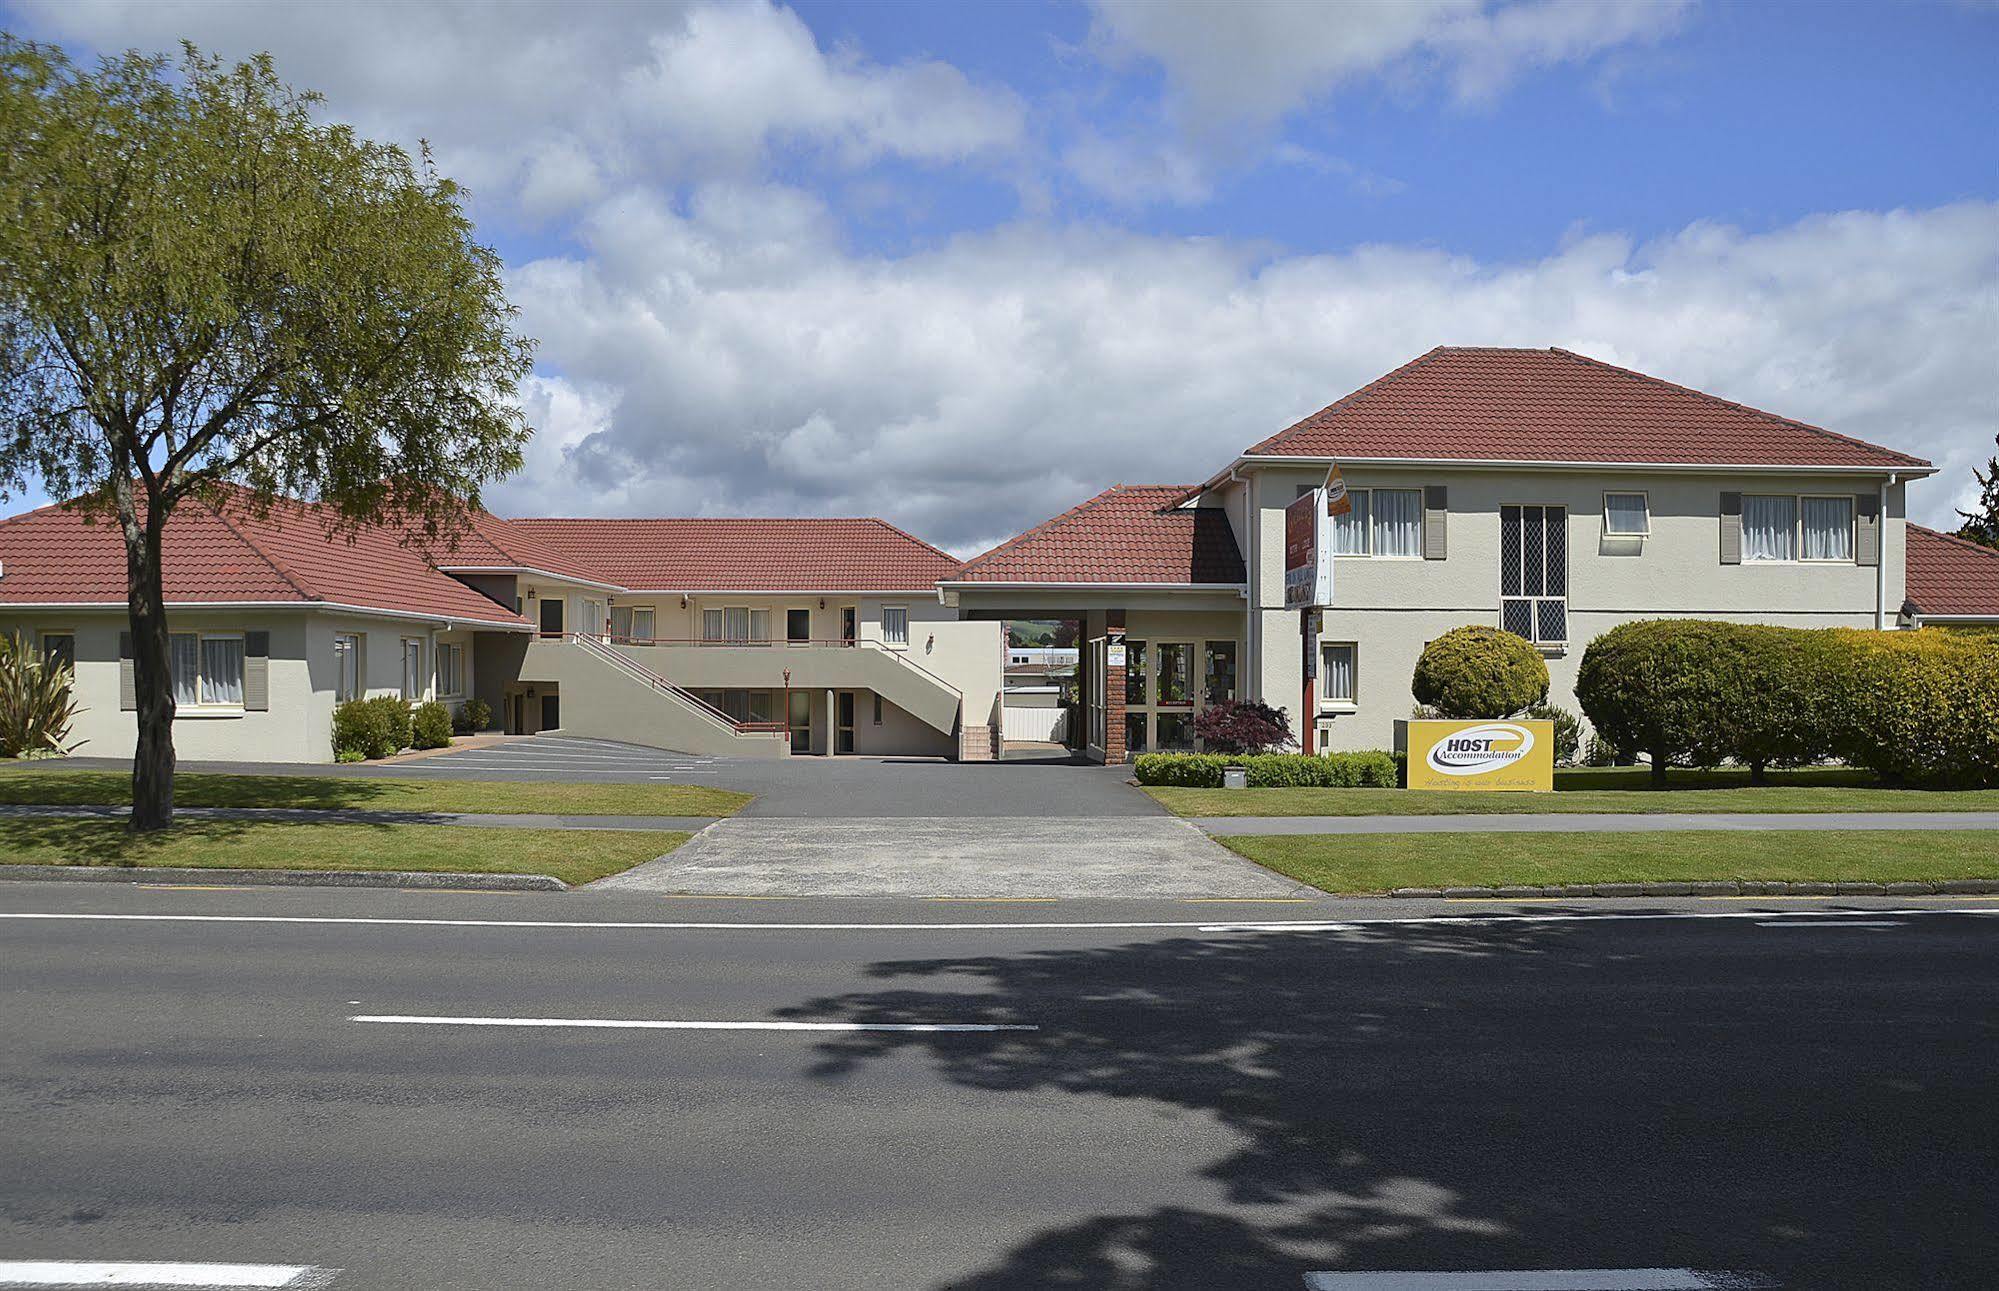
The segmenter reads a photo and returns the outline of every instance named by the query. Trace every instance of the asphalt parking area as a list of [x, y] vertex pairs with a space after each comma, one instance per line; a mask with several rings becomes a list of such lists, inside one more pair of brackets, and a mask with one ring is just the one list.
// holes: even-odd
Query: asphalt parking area
[[420, 777], [497, 780], [618, 781], [683, 780], [709, 778], [716, 773], [717, 759], [606, 740], [548, 735], [540, 735], [440, 753], [383, 767], [383, 772]]

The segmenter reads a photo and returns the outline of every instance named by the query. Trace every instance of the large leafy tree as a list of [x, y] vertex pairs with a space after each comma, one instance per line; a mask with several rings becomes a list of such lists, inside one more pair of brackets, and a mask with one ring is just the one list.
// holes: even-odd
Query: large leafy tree
[[163, 535], [181, 503], [226, 491], [258, 508], [289, 494], [323, 501], [340, 526], [389, 521], [432, 536], [456, 529], [484, 483], [518, 468], [527, 430], [514, 396], [531, 363], [531, 343], [516, 333], [497, 254], [477, 242], [457, 188], [420, 158], [314, 119], [318, 98], [282, 85], [268, 56], [229, 66], [186, 45], [177, 60], [131, 53], [80, 69], [55, 48], [0, 37], [0, 497], [37, 479], [47, 491], [113, 518], [124, 540], [137, 701], [133, 828], [158, 829], [172, 820], [174, 710], [161, 568]]
[[[1976, 511], [1959, 511], [1964, 522], [1957, 532], [1957, 536], [1999, 550], [1999, 456], [1995, 456], [1984, 471], [1973, 469], [1974, 476], [1982, 488]], [[1999, 444], [1999, 436], [1995, 436], [1995, 444]]]

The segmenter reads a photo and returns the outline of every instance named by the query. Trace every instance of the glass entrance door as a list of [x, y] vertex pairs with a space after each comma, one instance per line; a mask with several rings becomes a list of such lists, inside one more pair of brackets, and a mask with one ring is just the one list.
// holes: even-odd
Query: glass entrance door
[[855, 694], [849, 690], [837, 693], [836, 752], [843, 754], [855, 753]]
[[790, 691], [788, 697], [787, 723], [790, 731], [790, 749], [793, 754], [808, 754], [812, 752], [811, 695], [809, 691]]

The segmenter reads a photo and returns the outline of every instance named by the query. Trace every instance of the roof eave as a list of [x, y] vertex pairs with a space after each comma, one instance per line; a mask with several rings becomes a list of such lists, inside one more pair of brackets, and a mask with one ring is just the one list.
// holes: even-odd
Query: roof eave
[[[435, 622], [494, 630], [533, 632], [535, 626], [524, 619], [484, 619], [462, 614], [414, 611], [319, 600], [170, 600], [165, 601], [165, 608], [188, 611], [207, 610], [271, 610], [320, 611]], [[0, 601], [0, 612], [21, 611], [129, 611], [127, 601], [46, 600], [42, 601]]]
[[439, 572], [449, 574], [505, 574], [528, 575], [573, 583], [583, 586], [621, 593], [630, 590], [621, 585], [592, 578], [525, 565], [507, 564], [467, 565], [448, 564], [435, 566]]
[[1936, 474], [1940, 468], [1926, 462], [1906, 464], [1789, 464], [1712, 462], [1686, 463], [1528, 459], [1486, 459], [1422, 457], [1367, 457], [1347, 455], [1244, 454], [1205, 486], [1211, 488], [1233, 470], [1246, 466], [1274, 465], [1432, 467], [1485, 470], [1626, 471], [1689, 474], [1743, 473], [1786, 474], [1896, 475], [1912, 478]]
[[1188, 582], [1069, 582], [1042, 580], [1028, 581], [956, 580], [940, 580], [937, 588], [957, 591], [986, 589], [1003, 590], [1038, 589], [1063, 590], [1232, 592], [1246, 597], [1249, 585], [1245, 582], [1192, 583]]

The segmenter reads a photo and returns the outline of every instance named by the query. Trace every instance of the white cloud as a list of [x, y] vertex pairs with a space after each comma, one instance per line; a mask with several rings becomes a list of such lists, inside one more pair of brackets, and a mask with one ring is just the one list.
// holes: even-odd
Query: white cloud
[[1615, 46], [1658, 39], [1680, 26], [1692, 0], [1542, 0], [1399, 0], [1395, 3], [1342, 2], [1315, 4], [1286, 0], [1233, 0], [1223, 8], [1209, 0], [1093, 0], [1097, 44], [1112, 58], [1138, 56], [1158, 63], [1180, 105], [1183, 127], [1196, 134], [1219, 128], [1266, 125], [1345, 83], [1394, 70], [1414, 61], [1436, 63], [1462, 98], [1484, 98], [1530, 68], [1584, 60]]
[[[607, 205], [585, 228], [588, 256], [522, 266], [512, 288], [546, 356], [577, 388], [619, 392], [553, 474], [527, 478], [500, 498], [521, 511], [880, 514], [961, 550], [1007, 536], [1114, 482], [1186, 482], [1205, 476], [1242, 448], [1437, 343], [1560, 345], [1937, 459], [1945, 477], [1916, 491], [1917, 514], [1942, 522], [1971, 465], [1988, 455], [1999, 322], [1990, 285], [1999, 272], [1999, 204], [1827, 215], [1761, 234], [1702, 223], [1642, 246], [1612, 235], [1578, 238], [1531, 262], [1486, 263], [1433, 250], [1391, 246], [1271, 259], [1225, 239], [1185, 239], [1027, 225], [1005, 228], [896, 260], [848, 255], [800, 195], [741, 189], [697, 194], [682, 209], [631, 196]], [[777, 214], [751, 228], [740, 213], [760, 208]]]
[[733, 3], [579, 4], [521, 0], [252, 4], [213, 0], [25, 0], [19, 7], [40, 35], [106, 49], [175, 50], [182, 37], [230, 58], [270, 50], [289, 83], [326, 92], [330, 109], [372, 135], [406, 143], [429, 137], [444, 169], [484, 199], [515, 200], [530, 218], [547, 220], [593, 201], [619, 183], [651, 177], [694, 178], [754, 174], [772, 149], [803, 143], [827, 164], [853, 167], [887, 157], [939, 164], [1006, 153], [1019, 145], [1025, 108], [1008, 88], [975, 84], [949, 64], [925, 60], [883, 66], [849, 49], [823, 50], [795, 12], [762, 0]]

